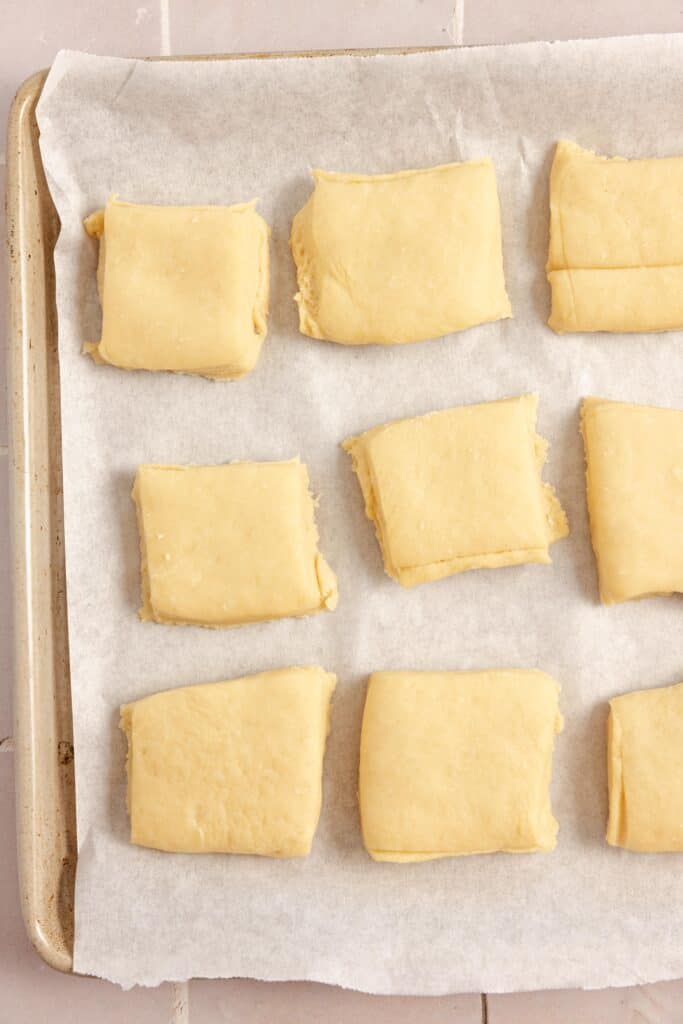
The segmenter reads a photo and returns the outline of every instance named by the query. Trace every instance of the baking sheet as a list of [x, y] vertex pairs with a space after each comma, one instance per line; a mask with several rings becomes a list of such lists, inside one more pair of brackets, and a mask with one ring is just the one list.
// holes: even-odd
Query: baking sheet
[[[38, 110], [43, 160], [63, 228], [56, 251], [64, 458], [64, 509], [79, 838], [74, 968], [128, 985], [203, 976], [316, 979], [375, 992], [431, 993], [628, 984], [683, 976], [683, 876], [677, 855], [632, 855], [606, 846], [605, 700], [626, 689], [672, 683], [683, 678], [682, 601], [662, 598], [610, 608], [600, 607], [586, 518], [578, 408], [584, 394], [683, 407], [682, 333], [647, 336], [554, 336], [546, 326], [547, 183], [554, 142], [563, 135], [605, 153], [639, 156], [683, 153], [683, 35], [456, 50], [415, 55], [153, 63], [61, 53], [52, 68]], [[561, 680], [566, 729], [558, 741], [552, 790], [561, 829], [558, 848], [550, 855], [493, 855], [400, 866], [372, 863], [362, 849], [355, 796], [359, 731], [366, 675], [376, 668], [472, 668], [489, 666], [539, 666]], [[290, 219], [310, 193], [309, 167], [378, 173], [488, 155], [496, 162], [501, 200], [507, 284], [516, 318], [439, 340], [396, 348], [349, 348], [306, 339], [297, 332], [294, 270], [287, 246]], [[159, 689], [312, 661], [338, 673], [319, 831], [309, 859], [283, 862], [244, 857], [165, 855], [127, 844], [123, 740], [117, 729], [118, 705]], [[553, 547], [553, 565], [477, 571], [407, 591], [387, 578], [341, 439], [391, 419], [532, 390], [541, 393], [539, 429], [552, 445], [546, 472], [568, 512], [572, 536]], [[306, 461], [320, 504], [321, 549], [339, 576], [340, 602], [335, 613], [216, 631], [138, 622], [138, 540], [130, 490], [137, 463], [289, 458], [298, 453]], [[98, 337], [99, 313], [95, 284], [96, 249], [80, 222], [112, 192], [139, 202], [228, 203], [256, 197], [273, 230], [270, 334], [255, 372], [236, 384], [99, 367], [79, 353], [84, 340]]]

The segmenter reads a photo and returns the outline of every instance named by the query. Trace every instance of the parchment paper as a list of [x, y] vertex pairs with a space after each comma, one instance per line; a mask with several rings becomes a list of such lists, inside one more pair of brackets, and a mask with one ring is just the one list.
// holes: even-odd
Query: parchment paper
[[[680, 332], [647, 336], [554, 336], [546, 326], [549, 298], [545, 277], [548, 173], [555, 141], [562, 135], [607, 154], [664, 156], [683, 152], [683, 35], [470, 49], [406, 56], [152, 63], [60, 53], [38, 106], [43, 156], [63, 227], [56, 253], [60, 355], [69, 621], [76, 760], [79, 853], [74, 968], [128, 985], [200, 976], [316, 979], [374, 992], [413, 993], [631, 984], [683, 975], [683, 858], [630, 854], [606, 846], [605, 701], [619, 692], [683, 680], [683, 606], [679, 597], [600, 607], [586, 518], [578, 407], [586, 394], [683, 408], [683, 338]], [[356, 802], [358, 741], [366, 676], [379, 668], [468, 668], [536, 665], [561, 680], [566, 729], [557, 744], [552, 793], [562, 832], [553, 854], [481, 856], [402, 866], [373, 863], [362, 849]], [[501, 197], [506, 272], [515, 318], [440, 340], [391, 348], [349, 348], [307, 339], [297, 332], [294, 271], [287, 244], [291, 218], [310, 193], [309, 167], [382, 173], [488, 155], [495, 160]], [[169, 855], [136, 848], [127, 842], [123, 739], [117, 728], [118, 706], [155, 690], [314, 661], [338, 673], [319, 831], [310, 858], [281, 862], [249, 857]], [[534, 390], [541, 395], [539, 426], [552, 445], [545, 477], [556, 485], [571, 522], [571, 537], [553, 547], [554, 564], [472, 572], [407, 591], [387, 577], [341, 439], [387, 420]], [[306, 462], [320, 503], [321, 548], [339, 576], [340, 602], [336, 613], [220, 631], [138, 622], [138, 545], [130, 488], [138, 462], [213, 463], [236, 459], [284, 459], [299, 453]], [[81, 220], [115, 191], [133, 202], [228, 203], [257, 197], [273, 230], [270, 334], [255, 372], [236, 384], [99, 367], [79, 353], [84, 340], [99, 337], [95, 244], [82, 231]]]

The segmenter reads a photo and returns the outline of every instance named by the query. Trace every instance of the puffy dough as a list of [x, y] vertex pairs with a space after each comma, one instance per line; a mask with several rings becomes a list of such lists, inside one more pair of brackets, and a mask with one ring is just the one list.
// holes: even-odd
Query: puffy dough
[[550, 244], [547, 270], [552, 292], [552, 309], [549, 324], [557, 333], [589, 331], [628, 332], [664, 331], [683, 327], [683, 157], [635, 160], [601, 157], [568, 141], [558, 142], [550, 178]]
[[255, 202], [229, 206], [157, 206], [126, 203], [113, 196], [104, 210], [97, 211], [85, 221], [86, 231], [100, 239], [98, 285], [102, 307], [102, 340], [84, 346], [96, 361], [128, 369], [165, 370], [195, 374], [217, 379], [238, 379], [256, 365], [266, 333], [269, 281], [268, 226], [255, 210]]
[[683, 851], [683, 683], [651, 690], [634, 692], [611, 699], [608, 723], [608, 758], [609, 816], [606, 839], [610, 844], [641, 852]]
[[539, 671], [493, 670], [474, 672], [377, 672], [370, 677], [364, 711], [361, 740], [359, 790], [363, 837], [366, 848], [374, 859], [388, 861], [418, 861], [447, 856], [499, 851], [526, 852], [554, 849], [558, 825], [552, 814], [549, 794], [554, 738], [564, 725], [558, 707], [559, 686], [551, 677]]
[[317, 667], [283, 669], [224, 682], [185, 687], [149, 696], [121, 707], [121, 726], [128, 738], [128, 802], [132, 843], [165, 851], [242, 853], [278, 857], [304, 856], [309, 853], [320, 813], [322, 764], [328, 727], [330, 698], [336, 683], [335, 676]]
[[606, 604], [652, 595], [683, 592], [683, 546], [680, 541], [683, 521], [683, 411], [630, 404], [589, 397], [582, 404], [582, 428], [586, 458], [587, 495], [592, 542], [597, 560], [601, 601]]
[[485, 322], [512, 316], [504, 281], [499, 203], [493, 164], [487, 159], [391, 174], [363, 175], [314, 171], [315, 190], [292, 224], [291, 245], [298, 272], [300, 331], [312, 337], [349, 344], [392, 344], [434, 338]]
[[318, 537], [306, 466], [296, 460], [286, 462], [238, 463], [215, 466], [174, 466], [142, 465], [138, 470], [132, 495], [137, 507], [141, 549], [142, 606], [140, 617], [158, 622], [226, 626], [287, 616], [300, 616], [337, 606], [337, 579], [317, 549]]
[[538, 396], [527, 395], [499, 401], [450, 409], [377, 427], [344, 442], [343, 446], [351, 455], [364, 497], [366, 514], [374, 523], [387, 573], [406, 587], [476, 568], [489, 568], [531, 562], [550, 563], [549, 544], [568, 533], [565, 515], [550, 485], [542, 483], [541, 474], [548, 444], [535, 433]]

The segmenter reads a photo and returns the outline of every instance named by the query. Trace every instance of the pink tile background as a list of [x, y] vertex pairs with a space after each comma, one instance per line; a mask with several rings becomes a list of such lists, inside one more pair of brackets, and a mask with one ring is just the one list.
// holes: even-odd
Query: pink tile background
[[[14, 845], [13, 762], [10, 743], [0, 750], [0, 1024], [65, 1024], [80, 1020], [101, 1024], [121, 1021], [208, 1024], [292, 1024], [299, 1021], [410, 1024], [479, 1024], [634, 1024], [683, 1024], [683, 981], [619, 990], [517, 994], [482, 998], [479, 994], [427, 999], [372, 997], [314, 984], [266, 984], [250, 981], [193, 981], [187, 991], [168, 986], [126, 993], [102, 981], [61, 976], [45, 966], [32, 951], [23, 930], [18, 899]], [[101, 53], [129, 55], [446, 44], [453, 40], [458, 20], [451, 0], [279, 0], [85, 0], [2, 0], [0, 11], [0, 118], [6, 119], [11, 99], [19, 84], [34, 70], [48, 65], [59, 48], [70, 47]], [[513, 0], [464, 0], [463, 43], [484, 43], [683, 30], [683, 0]], [[6, 416], [4, 344], [0, 348], [0, 739], [11, 734], [10, 606], [8, 572]], [[0, 275], [0, 304], [6, 305], [5, 268]], [[0, 160], [0, 185], [4, 188], [4, 151]], [[4, 235], [4, 210], [0, 223]]]

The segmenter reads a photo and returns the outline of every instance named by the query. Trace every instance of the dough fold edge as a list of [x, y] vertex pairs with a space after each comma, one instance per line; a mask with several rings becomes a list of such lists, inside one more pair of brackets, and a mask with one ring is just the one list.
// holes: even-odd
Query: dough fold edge
[[[571, 194], [572, 171], [576, 190], [576, 177], [592, 165], [664, 164], [681, 158], [669, 157], [635, 161], [618, 156], [610, 157], [598, 154], [567, 139], [560, 139], [557, 143], [550, 174], [550, 234], [546, 272], [551, 291], [551, 312], [547, 323], [556, 334], [596, 332], [617, 333], [654, 333], [679, 329], [683, 326], [683, 266], [676, 261], [658, 263], [654, 260], [645, 264], [611, 261], [615, 264], [610, 266], [610, 251], [603, 252], [605, 265], [596, 265], [588, 258], [585, 265], [567, 255], [563, 220], [572, 216], [566, 209], [566, 193]], [[601, 210], [592, 210], [599, 229]], [[579, 211], [586, 215], [585, 200], [583, 210], [579, 204]]]
[[623, 784], [622, 729], [614, 706], [614, 702], [610, 700], [607, 727], [608, 797], [608, 821], [606, 833], [606, 840], [611, 846], [626, 846], [626, 809], [625, 792]]
[[569, 268], [550, 270], [547, 275], [551, 288], [551, 312], [548, 324], [557, 334], [597, 332], [614, 333], [656, 333], [679, 329], [683, 324], [683, 266], [627, 268]]

